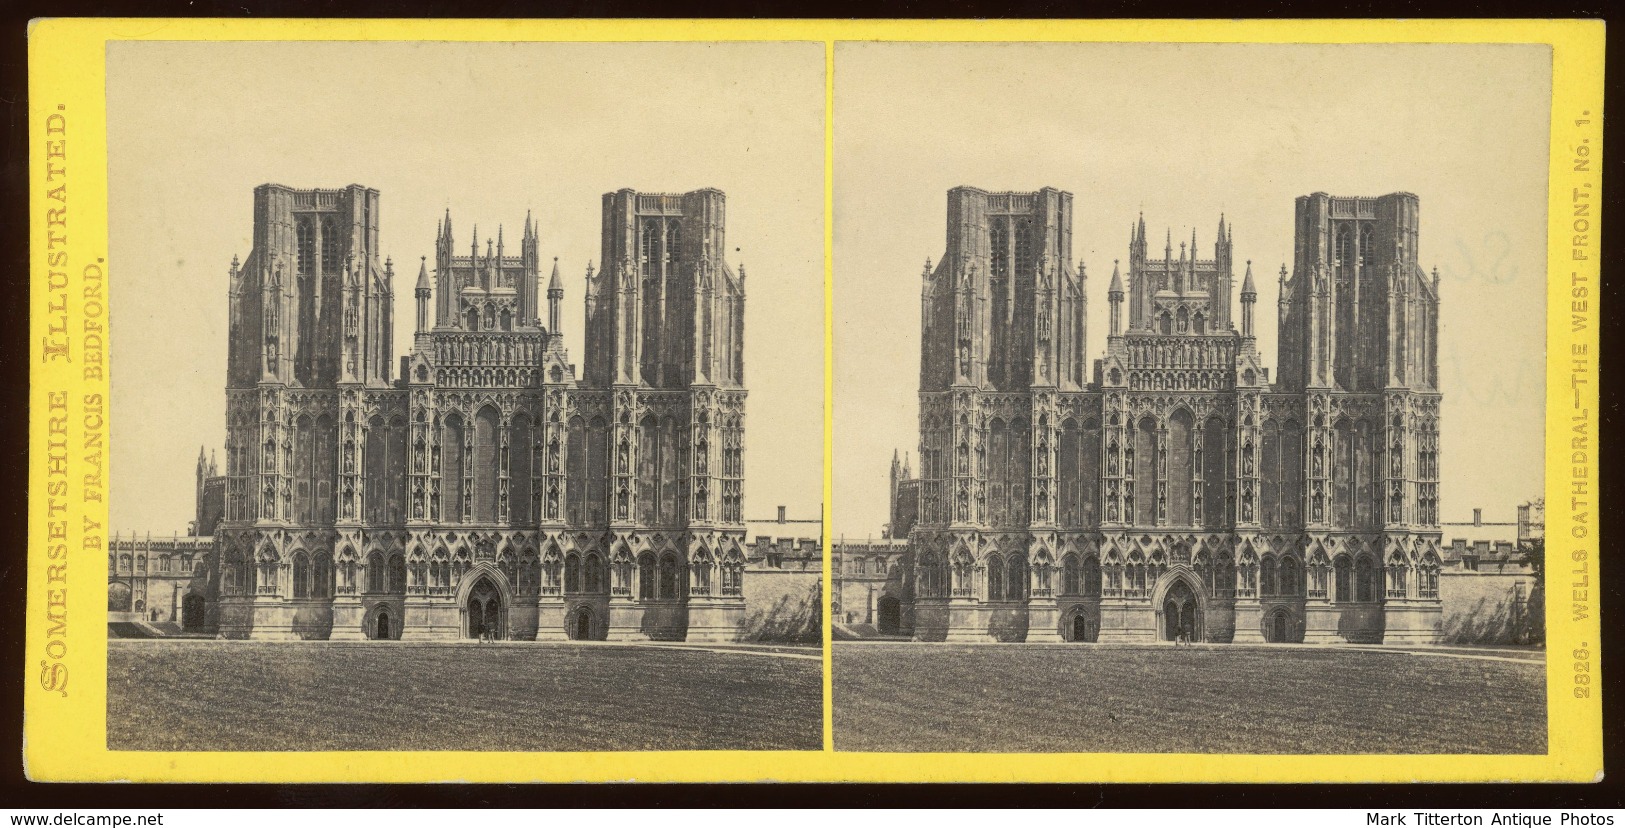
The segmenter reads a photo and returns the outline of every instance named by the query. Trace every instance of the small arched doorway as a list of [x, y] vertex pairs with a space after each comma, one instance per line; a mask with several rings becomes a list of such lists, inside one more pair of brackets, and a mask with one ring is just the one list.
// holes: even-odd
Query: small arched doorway
[[1079, 610], [1071, 617], [1071, 640], [1075, 643], [1092, 643], [1096, 641], [1097, 631], [1086, 612]]
[[504, 637], [502, 596], [496, 585], [487, 577], [482, 576], [470, 589], [466, 604], [466, 623], [465, 638], [481, 638], [483, 633], [493, 638]]
[[590, 640], [592, 636], [592, 610], [586, 606], [579, 606], [570, 618], [567, 630], [571, 639], [576, 640]]
[[1265, 635], [1268, 643], [1289, 643], [1292, 623], [1290, 613], [1284, 608], [1277, 608], [1267, 618]]
[[388, 611], [384, 609], [380, 609], [375, 620], [375, 629], [374, 640], [387, 640], [391, 638], [391, 631], [390, 620]]
[[1184, 580], [1178, 580], [1168, 591], [1165, 597], [1163, 607], [1164, 641], [1178, 641], [1182, 630], [1187, 641], [1201, 641], [1201, 619], [1196, 595]]
[[184, 597], [182, 602], [181, 625], [184, 630], [191, 631], [200, 629], [204, 626], [206, 605], [204, 597], [196, 593], [190, 593]]
[[882, 596], [877, 603], [877, 628], [883, 634], [898, 634], [900, 627], [901, 608], [899, 599], [893, 596]]

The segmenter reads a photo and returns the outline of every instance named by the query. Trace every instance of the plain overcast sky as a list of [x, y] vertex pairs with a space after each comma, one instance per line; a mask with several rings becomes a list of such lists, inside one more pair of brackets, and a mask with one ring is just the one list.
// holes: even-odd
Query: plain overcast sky
[[886, 519], [886, 476], [894, 449], [916, 452], [921, 266], [944, 253], [946, 190], [957, 185], [1026, 192], [1050, 185], [1074, 193], [1074, 260], [1087, 266], [1088, 353], [1098, 359], [1106, 344], [1106, 289], [1115, 259], [1126, 259], [1130, 226], [1143, 209], [1155, 257], [1169, 227], [1176, 247], [1195, 228], [1203, 255], [1210, 257], [1221, 211], [1234, 228], [1237, 285], [1250, 258], [1259, 292], [1256, 325], [1264, 361], [1274, 372], [1279, 267], [1292, 259], [1294, 197], [1314, 192], [1367, 196], [1407, 190], [1420, 196], [1420, 261], [1441, 271], [1442, 519], [1470, 520], [1472, 507], [1484, 507], [1486, 520], [1513, 520], [1515, 505], [1543, 493], [1544, 292], [1550, 52], [1545, 46], [1466, 45], [862, 44], [838, 44], [835, 77], [835, 488], [831, 526], [836, 537], [877, 534]]
[[583, 366], [583, 272], [600, 251], [601, 194], [624, 187], [666, 193], [716, 186], [728, 195], [727, 259], [748, 268], [746, 335], [747, 388], [746, 518], [769, 517], [784, 503], [794, 518], [819, 516], [822, 484], [824, 54], [822, 44], [720, 44], [178, 43], [114, 42], [108, 52], [112, 329], [112, 526], [123, 531], [184, 532], [193, 514], [194, 468], [200, 445], [223, 452], [228, 265], [251, 250], [253, 187], [271, 181], [298, 188], [338, 188], [355, 182], [381, 191], [381, 248], [396, 264], [396, 358], [409, 351], [414, 317], [412, 291], [421, 256], [433, 255], [437, 220], [451, 208], [457, 250], [467, 248], [472, 228], [493, 237], [500, 222], [515, 251], [527, 210], [539, 221], [544, 280], [556, 255], [565, 278], [564, 331], [573, 362]]

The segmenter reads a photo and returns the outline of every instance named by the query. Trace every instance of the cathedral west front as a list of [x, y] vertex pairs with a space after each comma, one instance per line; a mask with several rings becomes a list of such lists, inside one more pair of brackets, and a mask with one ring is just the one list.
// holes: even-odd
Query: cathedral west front
[[963, 186], [948, 192], [946, 252], [922, 273], [918, 476], [908, 481], [911, 526], [893, 525], [909, 549], [881, 599], [881, 619], [922, 641], [1434, 642], [1440, 615], [1438, 280], [1418, 264], [1418, 197], [1404, 192], [1372, 198], [1315, 194], [1297, 198], [1293, 267], [1279, 271], [1277, 374], [1272, 378], [1256, 348], [1254, 268], [1234, 257], [1232, 230], [1221, 217], [1208, 244], [1166, 236], [1157, 250], [1142, 217], [1130, 230], [1127, 260], [1115, 263], [1107, 292], [1109, 323], [1105, 355], [1090, 364], [1085, 352], [1086, 274], [1072, 259], [1072, 194], [1054, 189], [996, 193]]
[[725, 197], [715, 189], [668, 195], [621, 190], [602, 197], [602, 255], [585, 276], [585, 363], [579, 371], [563, 347], [563, 282], [555, 259], [545, 279], [539, 228], [528, 217], [516, 238], [473, 230], [460, 238], [449, 211], [435, 230], [433, 263], [423, 256], [413, 284], [414, 344], [398, 362], [392, 352], [396, 269], [378, 248], [379, 192], [365, 187], [304, 191], [267, 183], [254, 190], [253, 250], [229, 269], [229, 339], [223, 517], [214, 529], [207, 584], [194, 595], [196, 626], [227, 638], [436, 639], [444, 638], [730, 640], [744, 617], [743, 435], [745, 412], [743, 330], [745, 272], [724, 262]]

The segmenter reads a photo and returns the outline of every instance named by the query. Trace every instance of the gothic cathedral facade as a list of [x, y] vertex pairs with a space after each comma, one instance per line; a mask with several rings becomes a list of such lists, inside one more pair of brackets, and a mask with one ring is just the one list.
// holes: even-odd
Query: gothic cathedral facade
[[1261, 363], [1254, 332], [1255, 288], [1249, 262], [1236, 295], [1232, 232], [1220, 218], [1210, 258], [1199, 257], [1196, 236], [1152, 259], [1143, 217], [1131, 229], [1126, 277], [1115, 265], [1107, 295], [1110, 321], [1105, 355], [1089, 368], [1085, 360], [1086, 274], [1072, 262], [1072, 195], [1059, 190], [996, 194], [962, 186], [949, 192], [946, 254], [923, 273], [918, 522], [911, 531], [913, 635], [923, 640], [1314, 642], [1432, 642], [1439, 631], [1438, 280], [1418, 266], [1418, 198], [1405, 192], [1370, 198], [1314, 194], [1297, 199], [1294, 270], [1280, 270], [1278, 374], [1273, 380]]
[[515, 252], [501, 236], [457, 244], [449, 211], [438, 228], [432, 269], [425, 256], [416, 278], [414, 343], [393, 377], [394, 268], [378, 251], [379, 193], [372, 189], [300, 190], [269, 184], [255, 188], [252, 252], [230, 268], [225, 515], [215, 534], [218, 632], [230, 638], [445, 638], [730, 640], [743, 619], [744, 272], [724, 263], [725, 198], [719, 190], [659, 195], [622, 190], [603, 196], [601, 267], [585, 274], [585, 367], [580, 378], [563, 345], [561, 313], [564, 292], [556, 259], [543, 295], [539, 228], [527, 217]]

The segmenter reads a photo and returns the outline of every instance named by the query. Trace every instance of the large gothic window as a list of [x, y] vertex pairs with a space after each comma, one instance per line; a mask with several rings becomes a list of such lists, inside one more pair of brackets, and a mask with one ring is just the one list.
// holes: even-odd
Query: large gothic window
[[509, 523], [518, 526], [533, 525], [536, 519], [532, 509], [532, 461], [535, 455], [535, 440], [531, 420], [527, 413], [519, 412], [512, 418], [509, 433]]
[[1369, 557], [1363, 555], [1358, 558], [1355, 568], [1356, 590], [1356, 600], [1360, 602], [1372, 602], [1377, 600], [1377, 579], [1376, 568]]
[[1009, 276], [1010, 264], [1009, 258], [1010, 250], [1010, 233], [1008, 216], [997, 216], [992, 219], [990, 229], [990, 263], [991, 275], [996, 278], [1005, 278]]
[[342, 251], [344, 238], [339, 220], [336, 216], [328, 215], [323, 218], [321, 243], [322, 251], [322, 268], [325, 274], [331, 274], [339, 272], [342, 268]]
[[1288, 528], [1302, 527], [1304, 492], [1303, 488], [1304, 466], [1304, 427], [1294, 420], [1288, 419], [1281, 430], [1280, 469], [1280, 512], [1282, 525]]
[[500, 416], [495, 406], [487, 405], [479, 409], [474, 418], [474, 448], [472, 468], [474, 479], [473, 501], [474, 523], [496, 523], [498, 509]]
[[665, 272], [669, 283], [677, 274], [677, 264], [680, 253], [681, 243], [681, 225], [677, 219], [672, 219], [667, 222], [666, 235], [664, 247], [664, 258]]
[[385, 558], [381, 553], [375, 551], [368, 556], [366, 568], [367, 586], [367, 593], [381, 593], [386, 591], [388, 577]]
[[603, 561], [596, 553], [590, 553], [586, 556], [584, 568], [584, 591], [593, 594], [598, 594], [606, 591]]
[[464, 515], [464, 467], [465, 425], [462, 416], [453, 411], [444, 417], [441, 438], [441, 484], [442, 502], [441, 513], [444, 520], [450, 523], [461, 523]]
[[1331, 472], [1332, 482], [1332, 522], [1337, 527], [1352, 528], [1353, 502], [1356, 490], [1355, 473], [1357, 466], [1357, 436], [1352, 420], [1339, 419], [1334, 430], [1334, 447]]
[[1012, 445], [1012, 435], [1004, 420], [995, 418], [990, 424], [988, 440], [989, 446], [987, 472], [988, 477], [989, 523], [995, 526], [1005, 526], [1011, 522], [1012, 476], [1015, 450]]
[[1180, 407], [1168, 420], [1168, 455], [1167, 466], [1169, 501], [1169, 524], [1177, 526], [1188, 526], [1194, 524], [1192, 489], [1193, 474], [1192, 417], [1189, 411]]
[[1134, 492], [1133, 522], [1139, 526], [1151, 526], [1155, 524], [1156, 506], [1156, 421], [1150, 417], [1145, 417], [1140, 422], [1134, 436]]
[[642, 322], [641, 367], [646, 381], [653, 385], [655, 368], [662, 358], [659, 334], [665, 322], [660, 315], [663, 286], [660, 272], [661, 266], [661, 220], [650, 219], [642, 223], [641, 254], [642, 294]]
[[606, 426], [602, 418], [594, 417], [588, 424], [580, 416], [571, 418], [567, 445], [569, 474], [568, 519], [573, 524], [599, 524], [605, 520], [608, 485], [608, 451]]
[[1201, 470], [1202, 474], [1202, 496], [1201, 523], [1205, 528], [1216, 529], [1226, 526], [1226, 500], [1227, 486], [1230, 475], [1226, 463], [1229, 429], [1225, 421], [1216, 416], [1208, 418], [1202, 430]]
[[673, 523], [678, 519], [677, 500], [678, 476], [676, 466], [677, 431], [674, 419], [670, 416], [658, 421], [654, 415], [646, 415], [639, 424], [638, 521], [648, 525]]
[[1100, 428], [1097, 420], [1089, 419], [1080, 430], [1076, 420], [1069, 418], [1062, 425], [1057, 461], [1060, 524], [1067, 527], [1087, 527], [1095, 525], [1097, 511], [1100, 449]]
[[564, 567], [564, 591], [571, 594], [581, 592], [581, 559], [574, 551], [565, 556]]
[[680, 569], [676, 554], [668, 551], [660, 558], [659, 585], [658, 596], [663, 599], [674, 599], [679, 597]]
[[1281, 501], [1281, 429], [1278, 421], [1273, 418], [1266, 420], [1261, 431], [1262, 444], [1260, 453], [1261, 489], [1261, 522], [1265, 527], [1274, 528], [1282, 526]]
[[1081, 594], [1081, 572], [1077, 556], [1069, 553], [1062, 559], [1062, 582], [1061, 595], [1066, 596], [1072, 596]]
[[1362, 419], [1357, 423], [1356, 472], [1354, 495], [1354, 524], [1357, 528], [1371, 530], [1380, 528], [1382, 523], [1382, 491], [1380, 483], [1382, 446], [1381, 436], [1373, 426], [1370, 420]]
[[296, 220], [296, 273], [303, 274], [312, 272], [315, 261], [315, 235], [313, 222], [311, 216], [298, 216]]
[[1026, 597], [1028, 582], [1027, 567], [1025, 557], [1018, 553], [1012, 555], [1008, 561], [1008, 572], [1005, 587], [1006, 587], [1006, 600], [1021, 600]]
[[1017, 278], [1025, 279], [1033, 274], [1035, 270], [1034, 264], [1036, 255], [1032, 219], [1024, 216], [1016, 220], [1014, 239], [1014, 273]]
[[656, 595], [656, 562], [653, 553], [645, 551], [638, 557], [638, 600], [653, 600]]
[[1298, 565], [1296, 559], [1288, 555], [1283, 555], [1279, 562], [1278, 575], [1278, 592], [1283, 595], [1294, 596], [1301, 594], [1301, 570]]
[[1353, 600], [1353, 575], [1350, 560], [1346, 555], [1339, 555], [1334, 562], [1334, 601], [1342, 603]]
[[398, 552], [390, 556], [388, 562], [388, 587], [390, 592], [399, 594], [405, 592], [406, 580], [406, 571], [404, 557]]
[[609, 435], [606, 423], [600, 418], [595, 417], [588, 424], [587, 442], [584, 471], [576, 479], [586, 481], [586, 519], [594, 526], [607, 520], [609, 481]]
[[297, 599], [310, 598], [309, 579], [309, 564], [307, 556], [302, 550], [294, 554], [292, 566], [293, 590], [293, 597]]
[[405, 517], [403, 509], [406, 478], [406, 430], [404, 421], [397, 417], [387, 424], [382, 416], [376, 416], [369, 422], [365, 443], [365, 479], [363, 487], [364, 500], [363, 511], [367, 521], [376, 524], [400, 523]]
[[294, 457], [294, 512], [296, 521], [305, 524], [331, 523], [334, 517], [334, 473], [337, 435], [333, 420], [329, 415], [324, 414], [313, 421], [309, 415], [301, 415], [295, 424]]

